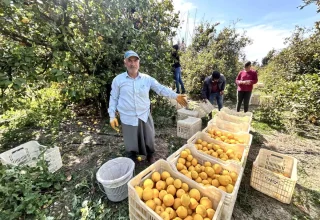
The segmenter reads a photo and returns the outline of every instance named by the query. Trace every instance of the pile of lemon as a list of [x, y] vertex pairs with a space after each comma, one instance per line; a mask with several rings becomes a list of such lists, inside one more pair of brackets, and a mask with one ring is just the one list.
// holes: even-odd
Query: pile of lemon
[[208, 197], [202, 197], [200, 191], [196, 189], [190, 189], [187, 183], [182, 182], [180, 179], [171, 177], [170, 173], [166, 171], [161, 173], [157, 172], [152, 173], [151, 179], [145, 179], [142, 186], [135, 186], [135, 189], [138, 194], [140, 199], [144, 201], [146, 205], [157, 213], [162, 219], [167, 220], [183, 220], [207, 220], [212, 219], [215, 213], [212, 202]]
[[199, 164], [197, 159], [192, 156], [190, 149], [187, 148], [181, 152], [176, 165], [177, 170], [189, 178], [204, 186], [213, 186], [222, 190], [228, 193], [232, 193], [236, 182], [238, 177], [238, 174], [232, 170], [231, 172], [227, 170], [222, 168], [220, 164], [213, 164], [207, 160], [204, 164]]
[[225, 161], [228, 160], [234, 160], [240, 163], [242, 156], [241, 152], [235, 152], [234, 150], [227, 147], [221, 146], [213, 143], [209, 143], [201, 139], [197, 139], [195, 146], [197, 149], [198, 150], [203, 152], [216, 158], [220, 158], [220, 159]]
[[207, 132], [210, 136], [212, 138], [219, 141], [222, 141], [228, 144], [244, 144], [244, 141], [241, 139], [236, 138], [232, 133], [219, 131], [220, 130], [208, 129]]

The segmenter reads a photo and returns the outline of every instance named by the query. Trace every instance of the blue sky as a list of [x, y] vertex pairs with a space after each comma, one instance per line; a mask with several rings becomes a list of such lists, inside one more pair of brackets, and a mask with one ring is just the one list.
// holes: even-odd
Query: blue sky
[[[260, 61], [272, 48], [281, 49], [285, 47], [284, 43], [284, 39], [291, 35], [296, 25], [307, 27], [313, 27], [315, 21], [320, 20], [320, 14], [316, 14], [316, 5], [310, 5], [301, 10], [296, 7], [302, 4], [302, 0], [214, 0], [173, 0], [176, 11], [180, 11], [180, 19], [183, 21], [181, 25], [182, 27], [177, 35], [181, 38], [187, 36], [186, 41], [190, 43], [192, 34], [194, 27], [202, 21], [208, 21], [213, 23], [220, 22], [218, 29], [228, 26], [237, 20], [236, 28], [241, 32], [246, 31], [247, 35], [253, 40], [253, 44], [245, 48], [245, 52], [248, 60], [256, 60]], [[187, 23], [187, 16], [188, 18], [188, 26]]]

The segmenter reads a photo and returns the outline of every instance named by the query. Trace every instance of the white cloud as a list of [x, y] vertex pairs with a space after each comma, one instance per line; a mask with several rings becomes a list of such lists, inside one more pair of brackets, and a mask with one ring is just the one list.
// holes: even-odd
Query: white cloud
[[284, 45], [285, 38], [291, 36], [293, 30], [282, 28], [277, 28], [272, 25], [265, 24], [261, 25], [255, 25], [255, 26], [244, 24], [239, 25], [246, 31], [246, 35], [252, 39], [253, 43], [245, 48], [244, 51], [248, 60], [255, 61], [253, 60], [258, 60], [258, 62], [261, 62], [262, 58], [266, 56], [269, 51], [273, 48], [277, 50], [282, 49], [286, 47], [285, 43]]
[[173, 0], [174, 9], [177, 13], [178, 11], [182, 12], [186, 12], [192, 9], [196, 8], [195, 5], [194, 6], [192, 2], [189, 2], [185, 0]]

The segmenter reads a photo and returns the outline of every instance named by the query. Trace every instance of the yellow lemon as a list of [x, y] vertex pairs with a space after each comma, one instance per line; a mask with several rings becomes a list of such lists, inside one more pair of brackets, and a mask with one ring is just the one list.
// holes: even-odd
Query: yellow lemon
[[187, 217], [188, 213], [187, 208], [183, 206], [182, 206], [178, 207], [178, 209], [176, 211], [176, 215], [177, 213], [178, 217], [183, 218], [183, 219]]
[[220, 174], [222, 170], [222, 168], [219, 164], [215, 164], [214, 163], [213, 168], [215, 172], [215, 174]]
[[184, 165], [185, 165], [186, 161], [185, 159], [180, 157], [178, 160], [178, 163], [180, 163]]
[[161, 190], [159, 193], [159, 199], [162, 200], [163, 200], [163, 197], [168, 194], [166, 190]]
[[202, 205], [207, 209], [214, 207], [213, 206], [212, 201], [207, 197], [202, 197], [200, 200], [200, 204]]
[[188, 184], [184, 183], [182, 183], [181, 189], [182, 189], [186, 192], [190, 191], [189, 190], [189, 188]]
[[166, 187], [166, 182], [161, 180], [156, 183], [156, 188], [160, 191], [166, 189], [167, 185]]
[[143, 193], [142, 197], [144, 201], [152, 200], [153, 198], [153, 189], [149, 188], [145, 188], [143, 191]]
[[174, 211], [171, 207], [167, 207], [165, 210], [165, 213], [166, 211], [169, 215], [170, 219], [172, 219], [176, 217], [176, 214], [175, 209]]
[[167, 192], [172, 195], [174, 196], [176, 193], [176, 187], [175, 189], [174, 185], [169, 185], [167, 188]]
[[154, 185], [154, 182], [150, 179], [146, 179], [143, 184], [144, 188], [144, 189], [149, 188], [151, 188], [152, 189]]
[[182, 181], [179, 179], [175, 179], [173, 184], [176, 189], [180, 189], [182, 185]]
[[202, 216], [202, 217], [206, 217], [207, 214], [205, 206], [204, 206], [200, 204], [201, 205], [198, 205], [196, 209], [196, 213]]
[[220, 184], [220, 185], [225, 186], [226, 186], [232, 182], [232, 180], [230, 183], [230, 180], [227, 175], [221, 175], [221, 177], [220, 175], [218, 179]]
[[183, 150], [182, 152], [181, 150], [180, 157], [186, 159], [188, 156], [189, 155], [187, 151]]
[[213, 179], [211, 183], [211, 185], [217, 187], [217, 189], [220, 185], [219, 181], [217, 179]]
[[163, 204], [168, 207], [173, 205], [174, 203], [174, 197], [170, 194], [166, 194], [163, 198]]
[[159, 172], [154, 172], [151, 177], [151, 178], [155, 183], [159, 181], [161, 178], [161, 176]]
[[182, 195], [186, 193], [185, 190], [181, 189], [178, 189], [176, 193], [176, 196], [179, 198], [181, 198]]
[[226, 192], [228, 193], [232, 193], [234, 188], [234, 186], [230, 184], [229, 183], [226, 187]]
[[159, 216], [162, 212], [164, 212], [165, 211], [163, 207], [161, 206], [156, 206], [155, 211]]
[[210, 219], [212, 219], [215, 213], [215, 210], [211, 208], [210, 208], [206, 210], [207, 214], [207, 217]]
[[188, 194], [183, 194], [181, 197], [181, 204], [186, 207], [188, 207], [190, 203], [190, 198]]
[[147, 202], [146, 200], [146, 205], [153, 210], [155, 210], [156, 206], [156, 205], [154, 201], [155, 200], [148, 200]]
[[153, 189], [153, 198], [158, 198], [159, 197], [159, 193], [158, 189], [154, 188]]
[[161, 173], [161, 179], [164, 181], [169, 177], [171, 176], [169, 172], [165, 171]]
[[201, 196], [199, 190], [195, 189], [191, 189], [189, 193], [189, 195], [190, 197], [196, 199], [194, 200], [199, 201]]
[[164, 211], [164, 212], [161, 213], [160, 216], [163, 220], [170, 220], [170, 216], [169, 213], [168, 213]]
[[157, 206], [161, 206], [162, 205], [162, 201], [158, 198], [154, 198], [153, 200], [155, 201], [156, 205]]
[[198, 205], [199, 204], [196, 199], [192, 198], [190, 198], [190, 201], [189, 208], [193, 210], [194, 208], [195, 210]]
[[203, 220], [203, 219], [202, 215], [196, 213], [193, 217], [193, 220]]
[[238, 177], [237, 173], [233, 171], [231, 172], [230, 172], [229, 176], [231, 177], [233, 181], [236, 181]]
[[139, 186], [135, 186], [135, 189], [140, 199], [142, 199], [143, 191], [143, 189]]
[[172, 177], [168, 177], [166, 180], [166, 182], [167, 186], [172, 185], [173, 185], [174, 179]]
[[175, 198], [173, 206], [173, 207], [176, 211], [180, 205], [181, 207], [181, 198]]

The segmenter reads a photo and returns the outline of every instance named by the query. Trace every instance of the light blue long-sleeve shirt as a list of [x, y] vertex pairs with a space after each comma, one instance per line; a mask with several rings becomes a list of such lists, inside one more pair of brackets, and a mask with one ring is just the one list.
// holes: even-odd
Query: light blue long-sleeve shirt
[[176, 99], [177, 95], [174, 91], [160, 84], [157, 80], [150, 76], [139, 72], [137, 77], [135, 79], [130, 77], [127, 72], [125, 72], [120, 74], [113, 79], [108, 111], [110, 118], [111, 119], [115, 118], [115, 113], [117, 109], [120, 114], [121, 122], [127, 125], [138, 126], [138, 120], [140, 119], [145, 122], [147, 122], [150, 111], [150, 105], [149, 92], [151, 88], [154, 91], [159, 95], [172, 99]]

